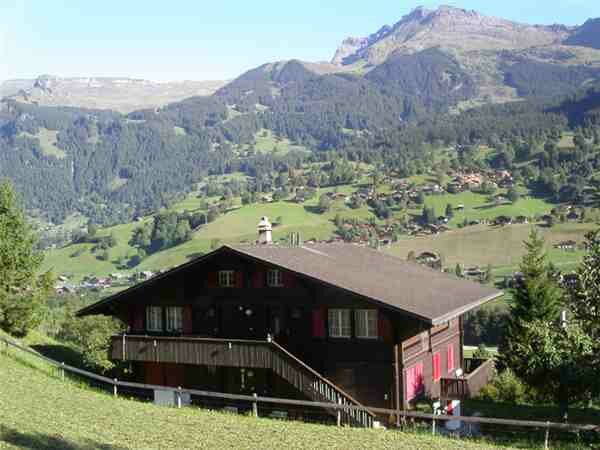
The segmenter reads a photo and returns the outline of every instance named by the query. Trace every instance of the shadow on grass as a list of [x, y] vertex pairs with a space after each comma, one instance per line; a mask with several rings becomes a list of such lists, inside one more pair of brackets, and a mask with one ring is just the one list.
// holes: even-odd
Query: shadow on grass
[[33, 345], [31, 348], [46, 357], [59, 362], [63, 362], [68, 365], [69, 365], [86, 370], [81, 353], [71, 347], [64, 345], [57, 344], [55, 345]]
[[74, 443], [58, 436], [54, 436], [42, 433], [29, 433], [21, 432], [5, 426], [0, 425], [0, 444], [3, 442], [20, 448], [42, 450], [120, 450], [126, 447], [119, 447], [109, 444], [103, 444], [86, 438], [82, 443]]

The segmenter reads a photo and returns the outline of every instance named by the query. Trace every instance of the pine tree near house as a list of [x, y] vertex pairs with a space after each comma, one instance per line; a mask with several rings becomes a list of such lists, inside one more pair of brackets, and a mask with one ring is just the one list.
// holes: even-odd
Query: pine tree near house
[[552, 318], [545, 320], [537, 320], [523, 324], [528, 339], [520, 341], [513, 349], [527, 360], [523, 379], [533, 382], [538, 392], [552, 398], [560, 406], [561, 416], [567, 420], [569, 404], [579, 401], [588, 401], [600, 395], [600, 381], [598, 375], [600, 371], [600, 229], [586, 235], [587, 252], [577, 270], [574, 282], [569, 284], [567, 290], [567, 301], [565, 306], [566, 320]]
[[531, 373], [529, 365], [529, 346], [531, 339], [531, 331], [528, 327], [532, 322], [557, 323], [564, 305], [563, 293], [557, 282], [552, 270], [547, 261], [544, 249], [544, 240], [537, 231], [533, 230], [525, 244], [527, 251], [522, 260], [520, 270], [523, 276], [514, 289], [510, 312], [500, 351], [500, 360], [503, 366], [511, 368], [515, 374], [532, 386], [541, 386], [553, 380], [545, 380], [544, 372]]
[[591, 384], [591, 392], [596, 396], [600, 395], [600, 380], [597, 375], [600, 371], [600, 229], [586, 234], [586, 241], [587, 253], [583, 258], [576, 272], [576, 282], [569, 290], [569, 302], [568, 306], [571, 316], [570, 322], [578, 324], [594, 344], [593, 357], [587, 360], [585, 372]]
[[16, 193], [9, 182], [0, 182], [0, 328], [9, 333], [20, 337], [24, 336], [33, 328], [39, 324], [43, 300], [50, 290], [52, 285], [52, 277], [50, 273], [39, 274], [43, 256], [34, 250], [36, 239], [35, 234], [27, 222], [25, 216], [18, 203]]

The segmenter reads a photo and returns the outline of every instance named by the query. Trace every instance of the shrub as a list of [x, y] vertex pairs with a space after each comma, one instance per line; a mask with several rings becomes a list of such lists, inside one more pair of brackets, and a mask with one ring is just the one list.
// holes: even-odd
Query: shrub
[[478, 398], [482, 400], [504, 403], [518, 404], [527, 402], [532, 396], [528, 391], [526, 386], [509, 368], [495, 375], [491, 382], [480, 391]]

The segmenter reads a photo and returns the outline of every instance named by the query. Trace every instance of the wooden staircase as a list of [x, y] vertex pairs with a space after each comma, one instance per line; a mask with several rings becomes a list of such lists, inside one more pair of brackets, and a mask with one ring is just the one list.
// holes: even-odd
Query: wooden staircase
[[[273, 351], [273, 363], [271, 369], [305, 395], [316, 402], [322, 402], [348, 406], [364, 406], [355, 399], [300, 360], [274, 341], [269, 338]], [[328, 409], [330, 413], [336, 416], [340, 410], [340, 424], [362, 427], [372, 427], [375, 415], [367, 410], [344, 410]]]
[[[251, 340], [186, 337], [160, 337], [133, 335], [119, 335], [112, 338], [111, 358], [115, 360], [152, 362], [230, 367], [269, 369], [286, 381], [312, 401], [339, 405], [364, 407], [357, 400], [320, 374], [269, 337], [265, 340]], [[343, 425], [362, 427], [372, 427], [376, 416], [371, 411], [333, 408], [324, 408]]]

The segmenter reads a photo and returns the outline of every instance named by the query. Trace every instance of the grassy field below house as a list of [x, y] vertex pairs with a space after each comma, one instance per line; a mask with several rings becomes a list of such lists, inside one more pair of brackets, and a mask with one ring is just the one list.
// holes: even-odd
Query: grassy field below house
[[51, 450], [98, 449], [159, 449], [223, 448], [358, 449], [364, 448], [377, 449], [472, 449], [501, 448], [491, 444], [438, 437], [423, 433], [342, 428], [248, 417], [192, 408], [174, 409], [120, 398], [116, 399], [106, 394], [85, 389], [69, 381], [65, 382], [18, 360], [19, 355], [11, 356], [0, 355], [0, 402], [2, 409], [0, 420], [0, 449], [32, 448]]
[[509, 274], [516, 269], [525, 251], [523, 243], [528, 237], [532, 227], [536, 227], [546, 239], [549, 258], [562, 270], [572, 270], [584, 254], [579, 251], [570, 252], [552, 248], [553, 244], [567, 240], [574, 240], [580, 243], [587, 232], [596, 228], [595, 224], [583, 224], [568, 223], [557, 225], [551, 228], [540, 227], [533, 225], [514, 225], [502, 227], [488, 226], [475, 226], [451, 231], [440, 235], [421, 238], [402, 239], [390, 249], [390, 253], [405, 259], [409, 252], [413, 251], [418, 254], [424, 251], [432, 251], [442, 254], [445, 266], [453, 268], [457, 263], [466, 266], [478, 265], [484, 267], [488, 264], [492, 265], [498, 275]]

